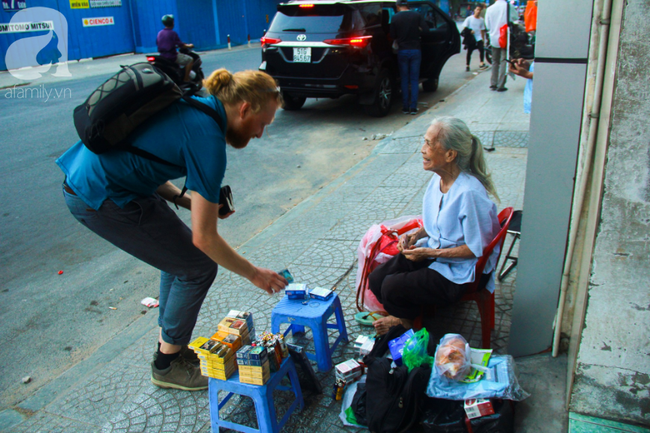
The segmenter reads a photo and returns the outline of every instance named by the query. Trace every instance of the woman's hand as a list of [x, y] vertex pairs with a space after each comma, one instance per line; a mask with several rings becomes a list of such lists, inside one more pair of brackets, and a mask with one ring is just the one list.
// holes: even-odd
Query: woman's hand
[[256, 270], [253, 276], [250, 280], [254, 285], [266, 291], [267, 293], [272, 294], [279, 292], [286, 287], [288, 283], [286, 279], [277, 273], [268, 269], [257, 267], [255, 267]]
[[417, 262], [428, 259], [436, 258], [435, 252], [439, 251], [431, 248], [425, 248], [420, 247], [416, 248], [412, 248], [403, 250], [402, 253], [407, 259], [412, 261]]
[[414, 233], [409, 234], [407, 233], [400, 236], [397, 246], [398, 250], [402, 252], [405, 250], [411, 249], [416, 242], [423, 237], [423, 233], [426, 233], [422, 227], [421, 229]]

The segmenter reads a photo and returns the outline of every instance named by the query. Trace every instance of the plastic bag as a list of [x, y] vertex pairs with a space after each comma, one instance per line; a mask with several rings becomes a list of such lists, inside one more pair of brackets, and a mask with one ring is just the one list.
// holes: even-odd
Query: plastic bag
[[385, 221], [380, 224], [375, 224], [371, 226], [363, 237], [357, 249], [358, 261], [358, 266], [356, 278], [357, 304], [358, 311], [381, 311], [385, 308], [376, 298], [367, 285], [367, 277], [378, 265], [386, 262], [398, 252], [396, 246], [399, 235], [422, 227], [422, 218], [418, 216], [404, 216], [394, 219]]
[[354, 382], [346, 387], [345, 393], [342, 401], [341, 410], [339, 417], [345, 426], [357, 427], [364, 428], [368, 427], [361, 425], [352, 423], [348, 421], [347, 412], [348, 410], [352, 410], [351, 406], [359, 384], [361, 383], [365, 383], [366, 379], [366, 375], [363, 375], [358, 381]]
[[427, 351], [428, 341], [429, 343], [429, 336], [428, 332], [424, 327], [421, 330], [416, 332], [406, 343], [402, 355], [402, 362], [407, 366], [409, 374], [415, 367], [423, 365], [432, 365], [434, 358], [429, 355]]
[[514, 369], [514, 359], [509, 355], [492, 355], [487, 366], [484, 376], [481, 380], [471, 383], [460, 382], [450, 379], [438, 372], [437, 367], [432, 370], [427, 389], [427, 396], [436, 398], [452, 400], [464, 400], [476, 398], [499, 398], [517, 401], [523, 400], [531, 395], [519, 386]]
[[441, 340], [436, 350], [435, 359], [435, 370], [439, 375], [456, 381], [464, 378], [471, 372], [471, 350], [466, 340], [460, 334], [446, 334]]

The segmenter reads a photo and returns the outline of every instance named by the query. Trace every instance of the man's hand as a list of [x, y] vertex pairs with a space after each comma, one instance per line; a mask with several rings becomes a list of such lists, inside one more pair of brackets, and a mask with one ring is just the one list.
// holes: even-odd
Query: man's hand
[[[229, 217], [230, 216], [235, 213], [235, 211], [231, 211], [224, 215], [218, 214], [218, 218], [221, 219], [225, 219]], [[218, 207], [219, 211], [224, 205], [223, 204], [219, 204]]]
[[272, 294], [279, 292], [286, 287], [288, 283], [286, 279], [277, 273], [268, 269], [257, 267], [255, 267], [255, 273], [250, 280], [254, 285], [266, 291], [267, 293]]
[[530, 63], [523, 59], [519, 58], [514, 60], [513, 62], [509, 64], [509, 71], [524, 78], [532, 79], [534, 74], [529, 71], [530, 67]]

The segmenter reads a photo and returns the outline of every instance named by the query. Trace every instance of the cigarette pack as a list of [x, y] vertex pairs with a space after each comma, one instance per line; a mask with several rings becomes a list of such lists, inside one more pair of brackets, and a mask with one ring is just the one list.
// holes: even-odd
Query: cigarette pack
[[310, 291], [309, 296], [313, 299], [322, 300], [326, 300], [330, 298], [334, 292], [331, 290], [320, 287], [316, 287]]
[[464, 408], [468, 418], [472, 419], [488, 415], [491, 415], [495, 413], [491, 402], [489, 399], [470, 399], [464, 401]]
[[284, 269], [278, 272], [278, 274], [282, 276], [286, 279], [289, 284], [294, 283], [294, 279], [289, 270], [288, 269]]
[[216, 340], [228, 347], [235, 353], [242, 345], [242, 339], [238, 335], [232, 334], [223, 331], [219, 331], [213, 335], [210, 339]]
[[348, 383], [349, 383], [361, 377], [363, 373], [363, 369], [361, 365], [355, 360], [351, 359], [335, 366], [336, 371], [335, 374], [336, 379], [340, 379]]
[[402, 354], [404, 347], [406, 343], [414, 334], [413, 330], [409, 328], [409, 330], [400, 336], [388, 342], [389, 349], [393, 360], [398, 366], [402, 366]]
[[203, 337], [199, 337], [196, 339], [188, 345], [188, 348], [192, 349], [194, 352], [199, 353], [199, 351], [203, 351], [204, 350], [200, 348], [210, 339]]
[[289, 299], [298, 299], [302, 300], [307, 297], [309, 292], [308, 288], [306, 284], [302, 284], [292, 283], [294, 284], [289, 284], [285, 290], [285, 292]]

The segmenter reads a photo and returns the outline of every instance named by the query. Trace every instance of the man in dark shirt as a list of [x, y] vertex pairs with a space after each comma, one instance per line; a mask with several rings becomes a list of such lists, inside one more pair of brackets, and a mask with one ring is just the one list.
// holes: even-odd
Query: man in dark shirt
[[397, 0], [398, 13], [393, 16], [390, 27], [390, 32], [392, 39], [398, 43], [398, 59], [401, 81], [401, 86], [403, 105], [403, 113], [415, 115], [418, 112], [417, 105], [419, 86], [419, 76], [421, 60], [420, 41], [420, 36], [423, 31], [428, 30], [424, 17], [417, 12], [409, 10], [407, 0]]
[[179, 35], [173, 30], [174, 26], [174, 19], [173, 15], [166, 15], [162, 17], [162, 22], [165, 28], [158, 33], [156, 41], [158, 49], [162, 57], [164, 57], [174, 62], [185, 69], [184, 81], [189, 81], [190, 72], [193, 66], [193, 59], [191, 56], [177, 52], [177, 47], [190, 49], [195, 46], [192, 44], [186, 44], [181, 41]]

